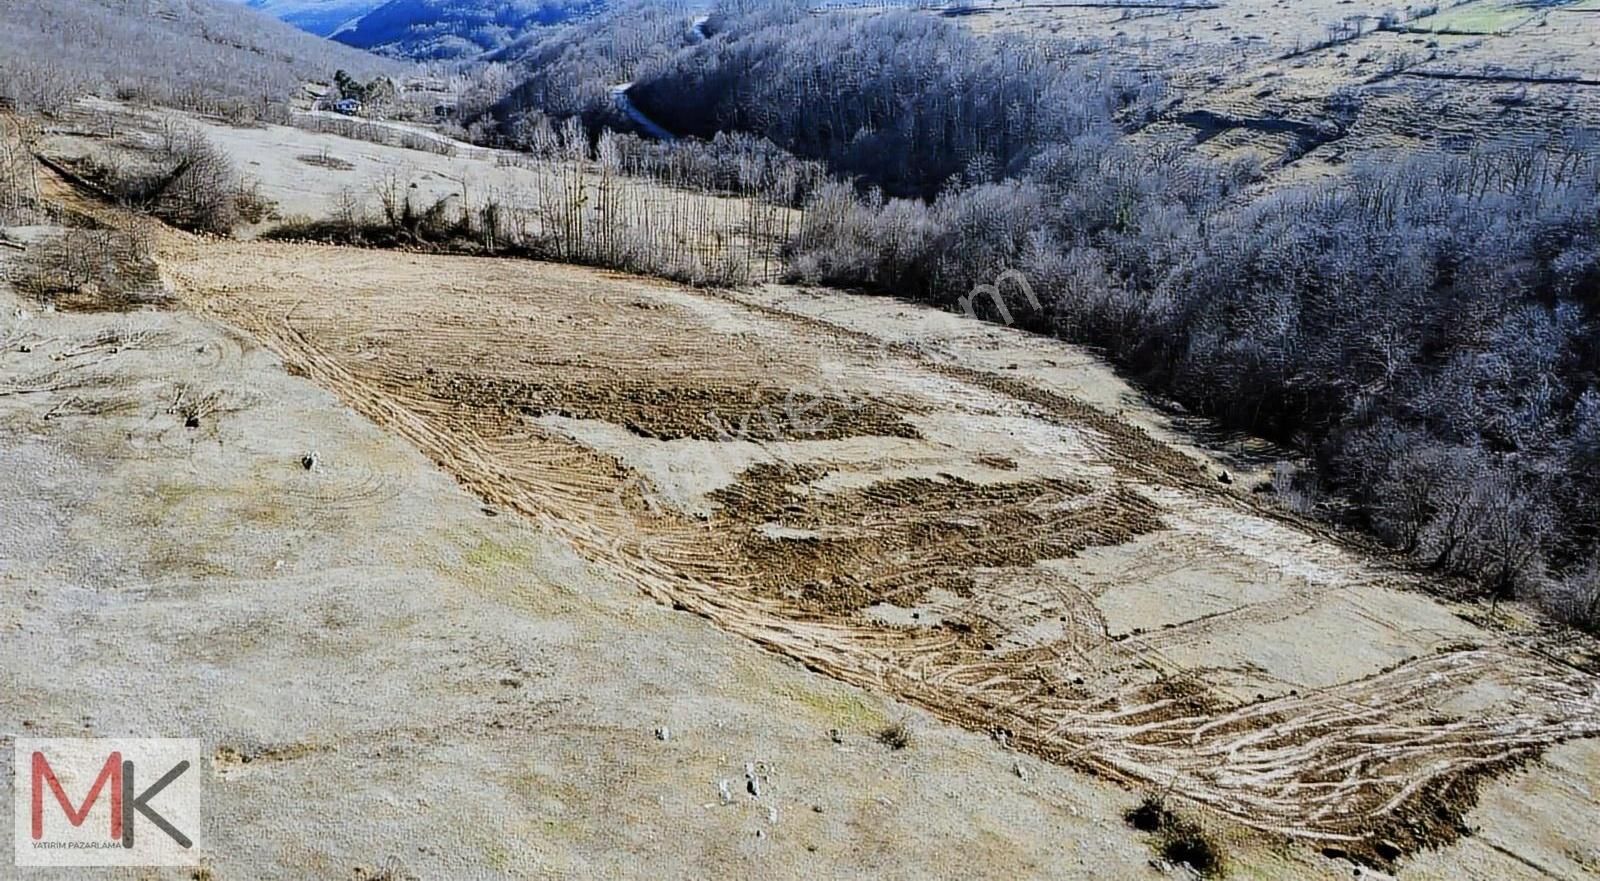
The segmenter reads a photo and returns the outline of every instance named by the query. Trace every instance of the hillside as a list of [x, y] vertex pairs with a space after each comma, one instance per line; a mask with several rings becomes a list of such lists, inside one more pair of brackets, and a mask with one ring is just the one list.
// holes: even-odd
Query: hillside
[[385, 0], [233, 0], [233, 2], [243, 2], [251, 8], [279, 19], [318, 36], [328, 37], [380, 6], [384, 5]]
[[[1252, 493], [1235, 461], [1146, 400], [1086, 349], [883, 298], [779, 285], [710, 292], [594, 269], [511, 260], [193, 237], [151, 227], [165, 308], [106, 314], [43, 311], [22, 292], [0, 291], [0, 451], [20, 462], [0, 551], [27, 598], [0, 617], [17, 634], [0, 656], [20, 676], [0, 708], [40, 730], [109, 730], [148, 717], [205, 741], [215, 878], [462, 877], [596, 871], [714, 878], [740, 866], [767, 877], [1152, 878], [1167, 846], [1122, 819], [1153, 790], [1227, 852], [1231, 876], [1305, 881], [1385, 868], [1406, 879], [1589, 877], [1600, 861], [1576, 816], [1592, 816], [1600, 715], [1592, 646], [1507, 609], [1429, 597], [1432, 584]], [[207, 126], [240, 165], [279, 143], [326, 174], [300, 175], [292, 162], [256, 166], [269, 193], [334, 202], [348, 183], [382, 178], [402, 158], [334, 135]], [[498, 154], [417, 162], [418, 181], [477, 192], [512, 187]], [[44, 174], [44, 194], [111, 225], [135, 222]], [[60, 157], [105, 139], [58, 130], [40, 148]], [[93, 677], [85, 644], [131, 672]], [[75, 709], [83, 692], [100, 708], [86, 720]], [[119, 125], [160, 129], [143, 111]]]
[[[552, 115], [623, 126], [623, 106], [679, 137], [676, 152], [692, 155], [708, 139], [740, 133], [825, 166], [842, 182], [817, 191], [787, 266], [791, 278], [918, 299], [1099, 347], [1145, 386], [1189, 409], [1292, 450], [1273, 489], [1301, 509], [1370, 533], [1420, 567], [1465, 579], [1484, 597], [1535, 597], [1561, 618], [1600, 630], [1600, 538], [1590, 526], [1600, 514], [1600, 345], [1590, 330], [1600, 318], [1600, 228], [1591, 209], [1599, 189], [1600, 24], [1587, 1], [1504, 8], [1480, 3], [1387, 12], [1350, 3], [1096, 4], [929, 9], [814, 9], [802, 2], [721, 3], [699, 22], [686, 13], [636, 23], [621, 12], [535, 45], [520, 61], [525, 78], [495, 109], [513, 138]], [[1015, 272], [1041, 295], [1027, 304], [972, 301]]]
[[[260, 9], [170, 0], [77, 0], [59, 27], [31, 0], [32, 57], [11, 61], [0, 113], [0, 655], [0, 765], [34, 738], [157, 734], [194, 739], [207, 829], [178, 878], [367, 881], [529, 877], [1507, 881], [1600, 876], [1600, 61], [1600, 0], [1480, 0], [1392, 10], [1373, 0], [1138, 0], [925, 2], [468, 0], [255, 0]], [[69, 808], [18, 855], [50, 858], [79, 824]], [[302, 15], [402, 63], [263, 19]], [[39, 775], [0, 775], [0, 805], [41, 797]], [[334, 64], [344, 106], [307, 99]]]
[[341, 67], [364, 77], [397, 70], [392, 64], [372, 55], [323, 40], [260, 13], [217, 0], [7, 0], [0, 29], [0, 95], [26, 107], [60, 108], [73, 95], [91, 91], [196, 107], [286, 100], [308, 79], [327, 79]]
[[390, 56], [420, 59], [468, 58], [501, 49], [536, 28], [565, 22], [601, 9], [607, 0], [237, 0], [310, 32], [333, 38], [342, 43]]
[[998, 39], [1046, 35], [1117, 68], [1162, 75], [1172, 101], [1141, 134], [1150, 150], [1161, 144], [1193, 145], [1202, 155], [1227, 160], [1248, 157], [1268, 170], [1277, 185], [1328, 176], [1369, 157], [1430, 150], [1464, 151], [1472, 145], [1497, 141], [1526, 144], [1554, 142], [1570, 134], [1587, 141], [1600, 129], [1600, 21], [1592, 0], [1478, 0], [1398, 6], [1373, 0], [1229, 0], [1223, 3], [1191, 3], [1162, 8], [1137, 0], [1102, 4], [1037, 4], [1006, 2], [926, 13], [955, 19], [975, 33]]
[[600, 7], [604, 0], [445, 0], [391, 0], [333, 36], [337, 41], [387, 55], [423, 59], [473, 56], [509, 45], [532, 28], [560, 23]]

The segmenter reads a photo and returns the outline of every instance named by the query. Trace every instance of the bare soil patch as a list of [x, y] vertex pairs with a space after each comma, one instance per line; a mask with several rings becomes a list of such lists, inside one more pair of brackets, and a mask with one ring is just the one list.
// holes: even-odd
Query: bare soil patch
[[[1159, 786], [1255, 830], [1313, 841], [1379, 863], [1391, 842], [1403, 853], [1454, 839], [1460, 824], [1424, 819], [1459, 817], [1482, 782], [1564, 740], [1600, 734], [1600, 700], [1589, 677], [1515, 641], [1470, 627], [1438, 604], [1403, 593], [1402, 577], [1214, 478], [1208, 465], [1045, 383], [936, 362], [805, 316], [637, 279], [534, 264], [265, 245], [170, 246], [167, 267], [192, 304], [252, 332], [298, 370], [420, 449], [488, 503], [527, 515], [649, 595], [836, 678], [902, 699], [1030, 753], [1132, 785]], [[874, 406], [838, 412], [843, 427], [818, 438], [777, 432], [707, 441], [682, 408], [733, 406], [726, 389], [754, 389], [759, 400], [869, 400]], [[1201, 587], [1238, 598], [1219, 612], [1113, 635], [1097, 609], [1111, 594], [1154, 608], [1174, 602], [1173, 582], [1136, 575], [1140, 565], [1189, 566], [1212, 557], [1232, 561]], [[1398, 662], [1350, 661], [1331, 677], [1319, 664], [1346, 639], [1327, 623], [1352, 615]], [[1158, 536], [1163, 557], [1123, 555], [1132, 578], [1106, 583], [1087, 577], [1083, 556], [1110, 557]], [[705, 476], [704, 509], [662, 496], [655, 487], [686, 471]], [[1493, 684], [1506, 698], [1467, 715], [1448, 711], [1453, 699]], [[644, 389], [673, 389], [654, 410]]]

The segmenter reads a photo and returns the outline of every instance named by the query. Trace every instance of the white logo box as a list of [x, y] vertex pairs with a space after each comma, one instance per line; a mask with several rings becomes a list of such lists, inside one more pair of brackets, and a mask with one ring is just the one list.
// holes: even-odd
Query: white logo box
[[76, 739], [19, 738], [15, 742], [13, 770], [14, 861], [17, 866], [198, 866], [200, 851], [202, 771], [199, 740], [114, 738]]

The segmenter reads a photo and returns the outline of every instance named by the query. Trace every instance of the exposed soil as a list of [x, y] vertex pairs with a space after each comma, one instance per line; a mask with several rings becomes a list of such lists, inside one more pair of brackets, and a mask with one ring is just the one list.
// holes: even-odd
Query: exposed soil
[[[1207, 466], [1102, 410], [1027, 380], [932, 362], [819, 321], [652, 283], [527, 264], [407, 256], [403, 264], [363, 252], [262, 245], [170, 249], [168, 270], [193, 304], [254, 333], [294, 367], [414, 444], [488, 502], [527, 514], [656, 598], [844, 681], [888, 693], [1036, 755], [1133, 785], [1170, 786], [1173, 799], [1206, 806], [1253, 829], [1321, 842], [1372, 859], [1379, 829], [1404, 852], [1449, 841], [1459, 827], [1419, 821], [1419, 805], [1467, 805], [1475, 781], [1564, 739], [1600, 734], [1600, 699], [1587, 677], [1484, 635], [1474, 641], [1391, 635], [1413, 646], [1402, 659], [1343, 680], [1269, 659], [1240, 668], [1274, 695], [1239, 704], [1208, 686], [1228, 650], [1308, 646], [1307, 665], [1347, 641], [1316, 621], [1328, 604], [1356, 598], [1358, 614], [1380, 622], [1394, 603], [1433, 615], [1383, 582], [1399, 578], [1213, 477]], [[1189, 599], [1154, 583], [1094, 586], [1069, 572], [1158, 537], [1191, 567], [1209, 556], [1238, 559], [1241, 590], [1271, 594], [1216, 612], [1113, 635], [1099, 611], [1115, 592], [1148, 590], [1152, 608]], [[705, 416], [740, 418], [782, 399], [873, 402], [823, 411], [835, 417], [825, 432], [705, 433]], [[1441, 712], [1441, 705], [1490, 681], [1520, 696], [1516, 703], [1470, 717]], [[701, 474], [703, 510], [664, 499], [655, 487], [686, 472]], [[1440, 608], [1438, 634], [1463, 626]]]
[[[880, 602], [908, 608], [922, 603], [932, 590], [972, 599], [979, 568], [1024, 567], [1039, 560], [1065, 558], [1088, 546], [1122, 544], [1138, 534], [1160, 528], [1154, 504], [1122, 487], [1097, 495], [1088, 483], [1057, 480], [979, 484], [953, 476], [891, 479], [835, 493], [816, 492], [807, 485], [827, 475], [821, 466], [759, 465], [743, 473], [737, 484], [712, 494], [720, 512], [710, 525], [713, 532], [725, 538], [747, 582], [757, 584], [760, 592], [812, 613], [846, 617]], [[983, 622], [946, 617], [944, 626], [980, 634]]]
[[446, 401], [468, 402], [477, 407], [506, 410], [535, 418], [552, 415], [581, 420], [600, 420], [620, 425], [640, 437], [668, 440], [677, 439], [773, 441], [784, 440], [824, 440], [858, 436], [918, 437], [915, 428], [904, 420], [902, 413], [871, 401], [822, 397], [799, 400], [793, 391], [755, 384], [710, 383], [698, 386], [673, 386], [647, 380], [560, 376], [538, 379], [489, 378], [468, 373], [428, 373], [414, 381], [429, 394]]
[[[954, 364], [905, 331], [904, 306], [835, 294], [805, 303], [790, 290], [712, 294], [615, 274], [517, 261], [405, 255], [288, 244], [209, 242], [161, 231], [154, 235], [162, 274], [187, 307], [232, 326], [450, 475], [502, 523], [528, 522], [597, 571], [831, 678], [911, 705], [1039, 759], [1165, 796], [1182, 810], [1383, 867], [1479, 832], [1472, 805], [1488, 791], [1504, 816], [1510, 770], [1600, 731], [1600, 691], [1561, 634], [1487, 630], [1349, 544], [1216, 477], [1220, 469], [1082, 353], [1048, 341], [1001, 338], [952, 316], [913, 316], [994, 356]], [[43, 418], [102, 417], [157, 449], [225, 451], [241, 443], [235, 423], [263, 405], [249, 383], [222, 390], [198, 379], [131, 390], [127, 354], [172, 347], [138, 314], [139, 327], [105, 327], [5, 375], [0, 402], [48, 401]], [[280, 454], [273, 480], [207, 493], [203, 507], [186, 504], [196, 490], [182, 479], [163, 479], [151, 510], [128, 515], [127, 535], [219, 515], [269, 549], [285, 535], [349, 535], [356, 520], [395, 508], [409, 485], [355, 452], [328, 466], [313, 437]], [[226, 543], [161, 536], [123, 567], [143, 579], [217, 579], [262, 569]], [[282, 736], [262, 742], [220, 739], [215, 765], [238, 772], [318, 762], [324, 737]], [[474, 735], [538, 732], [541, 718], [498, 700], [460, 708], [438, 725]], [[462, 554], [468, 571], [542, 572], [526, 552], [491, 541]], [[76, 211], [115, 227], [127, 220], [49, 177], [43, 182]], [[228, 366], [247, 344], [227, 338], [176, 347]], [[1534, 865], [1514, 848], [1549, 848], [1526, 837], [1490, 847], [1497, 865]], [[330, 600], [316, 613], [331, 645], [352, 615]], [[408, 742], [437, 736], [400, 719], [384, 730]], [[205, 655], [251, 637], [189, 642]], [[1050, 370], [1014, 367], [1046, 346]], [[922, 748], [906, 729], [904, 756]], [[1589, 804], [1578, 794], [1550, 805]], [[603, 642], [633, 632], [608, 627]]]
[[[887, 699], [814, 674], [700, 621], [658, 605], [505, 507], [488, 507], [404, 442], [346, 408], [244, 335], [184, 309], [82, 314], [44, 311], [0, 282], [0, 674], [0, 748], [8, 762], [14, 737], [182, 736], [200, 740], [205, 819], [200, 868], [141, 870], [138, 878], [257, 879], [631, 877], [909, 877], [940, 873], [1008, 881], [1067, 865], [1078, 878], [1132, 877], [1149, 858], [1142, 842], [1113, 828], [1123, 794], [1115, 788], [1041, 763], [1025, 787], [1012, 785], [1014, 757], [978, 737]], [[909, 746], [893, 752], [875, 739], [897, 719]], [[42, 881], [80, 881], [83, 868], [30, 870]], [[0, 778], [0, 823], [17, 794], [8, 773]], [[760, 797], [741, 787], [747, 761], [761, 769]], [[720, 800], [719, 781], [735, 781], [732, 800]], [[90, 822], [104, 823], [104, 798]]]

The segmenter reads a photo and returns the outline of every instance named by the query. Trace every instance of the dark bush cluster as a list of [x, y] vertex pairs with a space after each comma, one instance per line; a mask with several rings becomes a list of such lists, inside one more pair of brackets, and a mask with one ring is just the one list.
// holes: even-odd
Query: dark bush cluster
[[[1166, 91], [1157, 76], [1122, 74], [1074, 53], [1071, 43], [978, 38], [951, 22], [903, 11], [854, 16], [814, 15], [800, 0], [721, 0], [697, 34], [679, 7], [617, 12], [526, 47], [527, 80], [500, 109], [513, 132], [549, 131], [540, 114], [611, 123], [609, 83], [633, 82], [628, 98], [658, 123], [697, 139], [624, 151], [656, 167], [706, 165], [694, 186], [717, 186], [737, 168], [785, 166], [770, 149], [824, 163], [833, 178], [811, 175], [793, 192], [806, 209], [785, 255], [792, 278], [914, 297], [1100, 347], [1150, 387], [1230, 425], [1298, 447], [1308, 466], [1274, 481], [1287, 499], [1365, 528], [1427, 569], [1468, 578], [1492, 597], [1533, 596], [1570, 621], [1600, 629], [1600, 292], [1600, 148], [1576, 138], [1375, 159], [1329, 181], [1290, 189], [1267, 186], [1258, 160], [1214, 161], [1185, 144], [1125, 133], [1159, 112]], [[1334, 135], [1359, 107], [1330, 107]], [[759, 138], [719, 152], [734, 134]]]
[[[822, 189], [813, 200], [796, 244], [791, 271], [804, 278], [907, 294], [1101, 346], [1149, 385], [1229, 424], [1295, 445], [1309, 456], [1313, 489], [1343, 505], [1326, 508], [1369, 529], [1431, 570], [1474, 579], [1491, 597], [1531, 596], [1584, 627], [1600, 627], [1600, 581], [1596, 561], [1600, 503], [1600, 153], [1567, 144], [1490, 148], [1464, 155], [1429, 155], [1359, 166], [1341, 179], [1244, 201], [1235, 198], [1254, 176], [1250, 166], [1220, 167], [1185, 154], [1131, 157], [1124, 146], [1082, 143], [1043, 151], [1022, 178], [952, 190], [930, 203], [857, 196], [847, 188]], [[1039, 298], [1037, 310], [1014, 292], [1002, 292], [1003, 317], [992, 298], [961, 299], [1008, 269], [1019, 271]]]
[[1219, 839], [1194, 821], [1170, 809], [1163, 794], [1151, 794], [1142, 799], [1139, 804], [1125, 812], [1124, 820], [1135, 829], [1153, 836], [1153, 843], [1164, 859], [1171, 863], [1186, 865], [1203, 876], [1222, 876], [1227, 868], [1226, 850]]
[[124, 205], [149, 213], [179, 228], [227, 236], [242, 219], [259, 220], [271, 210], [253, 190], [243, 187], [230, 158], [197, 131], [171, 125], [162, 132], [157, 143], [136, 151], [112, 153], [105, 159], [90, 158], [80, 163], [79, 173]]

